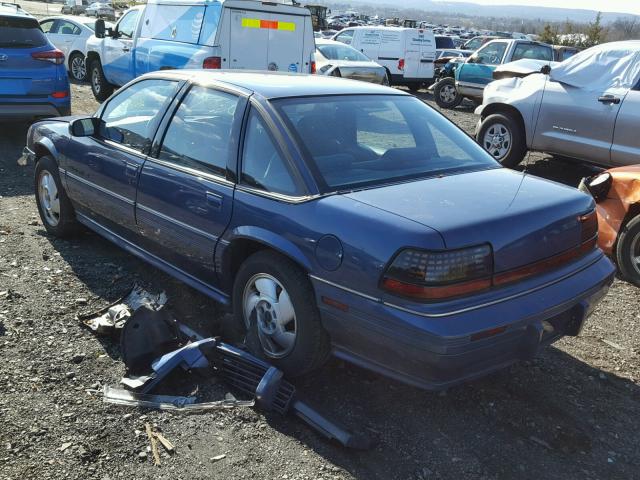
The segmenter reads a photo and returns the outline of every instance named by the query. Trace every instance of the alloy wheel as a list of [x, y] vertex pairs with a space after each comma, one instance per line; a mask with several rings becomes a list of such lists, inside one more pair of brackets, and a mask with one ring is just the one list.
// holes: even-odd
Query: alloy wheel
[[487, 152], [488, 152], [497, 160], [501, 160], [506, 157], [510, 150], [511, 146], [511, 134], [509, 129], [503, 124], [499, 123], [495, 123], [489, 127], [485, 133], [483, 140], [483, 146]]
[[85, 59], [79, 56], [75, 56], [71, 62], [71, 70], [73, 78], [77, 80], [83, 80], [86, 76], [86, 64]]
[[260, 273], [253, 276], [246, 284], [243, 295], [243, 311], [246, 329], [249, 329], [255, 323], [257, 327], [258, 336], [262, 349], [267, 356], [274, 358], [282, 358], [293, 350], [297, 334], [297, 325], [295, 312], [293, 304], [288, 293], [281, 283], [274, 277], [265, 273]]
[[100, 72], [98, 71], [98, 67], [95, 67], [92, 72], [92, 77], [91, 79], [93, 88], [95, 93], [98, 94], [100, 93], [101, 89]]
[[454, 102], [455, 98], [456, 98], [457, 94], [456, 88], [452, 85], [445, 85], [442, 89], [441, 87], [439, 94], [442, 101], [446, 103], [450, 103]]
[[38, 197], [45, 219], [49, 225], [53, 227], [57, 226], [60, 220], [60, 202], [58, 190], [53, 176], [48, 170], [41, 170], [38, 186]]

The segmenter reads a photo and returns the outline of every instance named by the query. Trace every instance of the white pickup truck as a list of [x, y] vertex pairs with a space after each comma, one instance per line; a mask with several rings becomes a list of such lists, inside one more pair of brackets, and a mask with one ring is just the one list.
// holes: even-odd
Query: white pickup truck
[[311, 16], [308, 9], [291, 4], [245, 0], [148, 0], [146, 5], [133, 7], [124, 14], [114, 28], [105, 28], [103, 20], [96, 20], [95, 35], [87, 40], [87, 62], [92, 89], [96, 99], [103, 102], [118, 87], [147, 72], [166, 69], [187, 68], [246, 69], [315, 73], [314, 55], [315, 47]]

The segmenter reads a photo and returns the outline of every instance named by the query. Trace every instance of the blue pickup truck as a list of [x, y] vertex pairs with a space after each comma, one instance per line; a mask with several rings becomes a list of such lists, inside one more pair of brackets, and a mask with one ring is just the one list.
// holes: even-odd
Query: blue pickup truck
[[553, 46], [543, 43], [526, 40], [504, 39], [496, 39], [487, 43], [479, 49], [464, 62], [454, 62], [454, 77], [443, 78], [434, 87], [434, 97], [436, 102], [440, 107], [449, 109], [454, 108], [460, 104], [465, 97], [481, 103], [485, 86], [493, 80], [493, 73], [497, 66], [503, 64], [522, 59], [532, 59], [552, 62], [554, 58]]

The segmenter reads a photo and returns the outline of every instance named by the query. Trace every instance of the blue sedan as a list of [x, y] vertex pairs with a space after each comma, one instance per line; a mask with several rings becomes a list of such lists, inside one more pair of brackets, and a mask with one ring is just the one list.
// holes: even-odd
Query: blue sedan
[[505, 168], [438, 112], [406, 93], [378, 85], [317, 76], [176, 70], [143, 75], [118, 91], [91, 117], [71, 117], [39, 122], [29, 129], [26, 151], [36, 163], [36, 200], [45, 228], [55, 236], [71, 236], [81, 224], [232, 309], [237, 325], [245, 330], [248, 347], [294, 376], [319, 368], [332, 355], [412, 384], [436, 391], [534, 356], [540, 349], [565, 335], [576, 335], [613, 280], [614, 267], [597, 247], [597, 224], [593, 199], [577, 190]]

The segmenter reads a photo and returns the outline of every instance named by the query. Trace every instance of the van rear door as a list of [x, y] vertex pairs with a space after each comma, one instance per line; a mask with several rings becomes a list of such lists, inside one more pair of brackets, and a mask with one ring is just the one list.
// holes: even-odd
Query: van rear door
[[433, 34], [430, 30], [417, 29], [405, 30], [405, 65], [404, 74], [405, 78], [430, 79], [434, 78], [434, 62], [436, 54], [435, 45], [435, 39]]
[[230, 48], [230, 69], [246, 69], [299, 72], [303, 71], [304, 61], [303, 56], [306, 22], [307, 16], [255, 11], [248, 11], [231, 9]]

